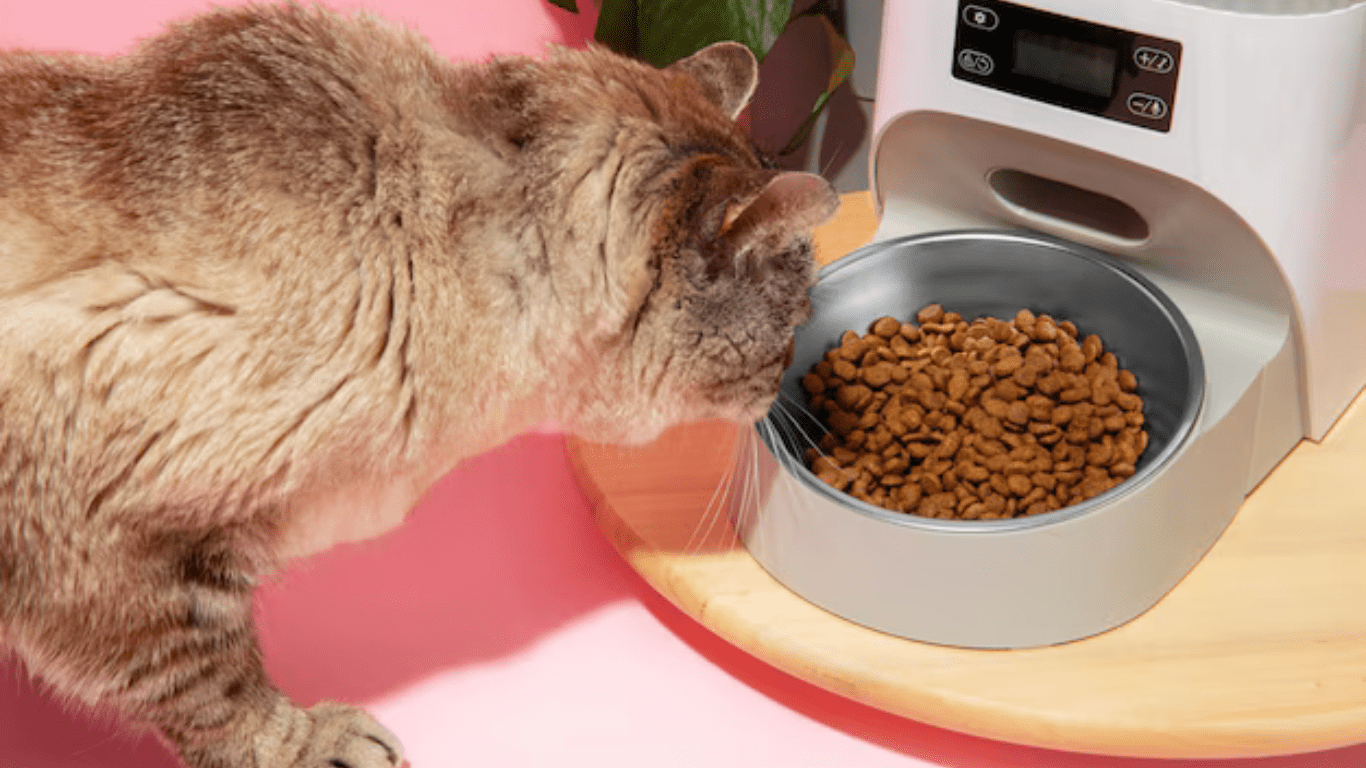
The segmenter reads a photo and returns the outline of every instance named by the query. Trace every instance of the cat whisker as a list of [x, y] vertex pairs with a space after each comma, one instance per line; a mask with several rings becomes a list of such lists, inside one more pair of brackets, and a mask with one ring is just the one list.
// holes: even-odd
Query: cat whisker
[[779, 394], [780, 399], [796, 409], [797, 413], [804, 416], [817, 428], [824, 434], [831, 434], [823, 422], [804, 405], [801, 402], [784, 392], [780, 391]]
[[840, 152], [846, 143], [842, 140], [835, 145], [831, 151], [828, 159], [821, 170], [820, 175], [829, 179], [829, 172], [834, 166], [836, 161], [840, 156]]
[[[751, 439], [748, 446], [747, 479], [747, 490], [752, 490], [752, 495], [748, 494], [742, 499], [737, 515], [736, 530], [743, 530], [760, 514], [762, 503], [762, 491], [760, 484], [759, 464], [760, 460], [760, 439]], [[770, 414], [756, 425], [757, 436], [772, 445], [778, 445], [782, 439]], [[778, 451], [775, 455], [780, 456], [782, 452]]]
[[[774, 410], [774, 414], [783, 417], [782, 423], [775, 421], [774, 425], [781, 430], [786, 442], [790, 449], [790, 455], [784, 455], [785, 460], [795, 463], [799, 461], [799, 457], [804, 457], [806, 449], [813, 448], [821, 455], [826, 455], [819, 442], [812, 438], [801, 426], [789, 410], [788, 405], [780, 401]], [[817, 425], [821, 426], [817, 420]]]
[[762, 490], [760, 486], [759, 459], [759, 440], [750, 440], [750, 454], [749, 469], [753, 491], [751, 498], [753, 504], [747, 504], [741, 508], [740, 516], [748, 524], [751, 518], [757, 519], [760, 514], [763, 501]]
[[[754, 441], [754, 434], [742, 435], [745, 445], [739, 447], [744, 451], [744, 466], [740, 468], [737, 460], [737, 467], [743, 474], [738, 476], [738, 480], [741, 484], [737, 501], [732, 505], [733, 513], [733, 519], [732, 523], [737, 539], [744, 528], [748, 518], [751, 499], [756, 490], [751, 469], [756, 460], [752, 448]], [[764, 420], [760, 420], [753, 425], [756, 431], [763, 429]]]
[[[738, 439], [731, 444], [731, 450], [722, 474], [718, 479], [717, 486], [697, 522], [684, 548], [685, 553], [692, 554], [702, 550], [709, 538], [715, 522], [715, 518], [724, 514], [724, 508], [728, 499], [733, 480], [738, 449]], [[742, 428], [737, 425], [737, 431]]]
[[[707, 538], [710, 538], [711, 530], [718, 522], [721, 523], [726, 545], [735, 546], [738, 541], [738, 521], [732, 517], [732, 511], [736, 506], [734, 502], [735, 482], [744, 482], [742, 477], [736, 474], [741, 464], [742, 456], [741, 452], [745, 447], [742, 443], [752, 443], [751, 426], [736, 424], [736, 439], [733, 443], [732, 457], [726, 492], [708, 531]], [[742, 490], [741, 505], [743, 505], [744, 493], [748, 491], [747, 487]]]
[[[821, 456], [830, 456], [827, 452], [821, 448], [819, 442], [814, 439], [797, 423], [796, 418], [789, 410], [786, 404], [774, 410], [788, 420], [789, 430], [786, 434], [793, 432], [800, 436], [809, 448], [813, 448]], [[830, 434], [825, 425], [798, 402], [789, 396], [784, 395], [788, 403], [796, 407], [798, 413], [804, 415], [826, 434]], [[792, 457], [788, 457], [786, 466], [789, 470], [795, 465], [804, 462], [795, 458], [802, 447], [798, 441], [792, 440], [788, 443], [792, 448]], [[852, 481], [853, 475], [846, 469], [839, 466], [839, 471]], [[806, 450], [801, 450], [800, 453], [804, 456]]]
[[691, 534], [683, 550], [687, 554], [696, 554], [706, 549], [717, 519], [725, 514], [725, 509], [734, 477], [733, 459], [731, 464], [718, 479], [717, 485], [711, 497], [699, 516]]

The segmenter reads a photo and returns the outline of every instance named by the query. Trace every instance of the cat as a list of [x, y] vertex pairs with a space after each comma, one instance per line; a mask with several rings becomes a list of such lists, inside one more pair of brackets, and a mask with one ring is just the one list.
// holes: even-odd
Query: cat
[[398, 740], [359, 708], [334, 703], [299, 709], [266, 679], [251, 621], [253, 587], [293, 559], [397, 526], [427, 487], [456, 464], [549, 420], [590, 440], [637, 444], [680, 422], [711, 417], [753, 422], [767, 410], [792, 354], [793, 327], [807, 318], [813, 273], [809, 230], [834, 213], [838, 197], [820, 176], [772, 169], [734, 121], [756, 88], [757, 61], [745, 46], [722, 42], [660, 70], [595, 47], [461, 64], [437, 57], [419, 36], [372, 17], [290, 5], [219, 9], [175, 25], [121, 58], [0, 52], [0, 641], [60, 694], [153, 727], [192, 768], [377, 768], [402, 762]]

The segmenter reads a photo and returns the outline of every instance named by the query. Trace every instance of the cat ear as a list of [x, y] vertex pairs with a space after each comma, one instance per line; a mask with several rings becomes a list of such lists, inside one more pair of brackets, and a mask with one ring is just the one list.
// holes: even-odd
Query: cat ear
[[830, 183], [816, 174], [797, 172], [783, 172], [775, 176], [756, 197], [741, 209], [729, 211], [719, 236], [730, 244], [733, 253], [740, 253], [752, 244], [775, 233], [788, 233], [807, 230], [829, 219], [838, 208], [839, 199]]
[[669, 66], [668, 69], [688, 74], [700, 84], [707, 98], [733, 119], [737, 117], [752, 97], [758, 82], [758, 62], [748, 47], [736, 42], [724, 41], [715, 43]]

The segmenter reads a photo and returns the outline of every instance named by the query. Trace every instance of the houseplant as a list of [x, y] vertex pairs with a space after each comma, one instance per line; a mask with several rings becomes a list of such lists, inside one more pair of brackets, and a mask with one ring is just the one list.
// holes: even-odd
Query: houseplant
[[[854, 70], [854, 53], [843, 37], [844, 11], [843, 0], [819, 0], [794, 14], [794, 0], [602, 0], [594, 36], [596, 41], [618, 52], [639, 58], [657, 67], [663, 67], [689, 55], [714, 42], [731, 40], [746, 44], [761, 62], [791, 22], [804, 17], [817, 17], [826, 31], [832, 65], [825, 88], [817, 97], [809, 114], [777, 154], [784, 155], [794, 152], [806, 141], [816, 120], [835, 90]], [[577, 0], [549, 0], [553, 5], [578, 14]]]

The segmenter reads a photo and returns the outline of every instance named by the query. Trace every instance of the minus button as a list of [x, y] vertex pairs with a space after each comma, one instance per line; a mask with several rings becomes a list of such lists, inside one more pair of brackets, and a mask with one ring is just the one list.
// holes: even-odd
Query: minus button
[[1129, 112], [1137, 116], [1154, 120], [1160, 120], [1166, 117], [1168, 113], [1168, 106], [1162, 98], [1151, 94], [1136, 92], [1129, 95], [1127, 105]]

